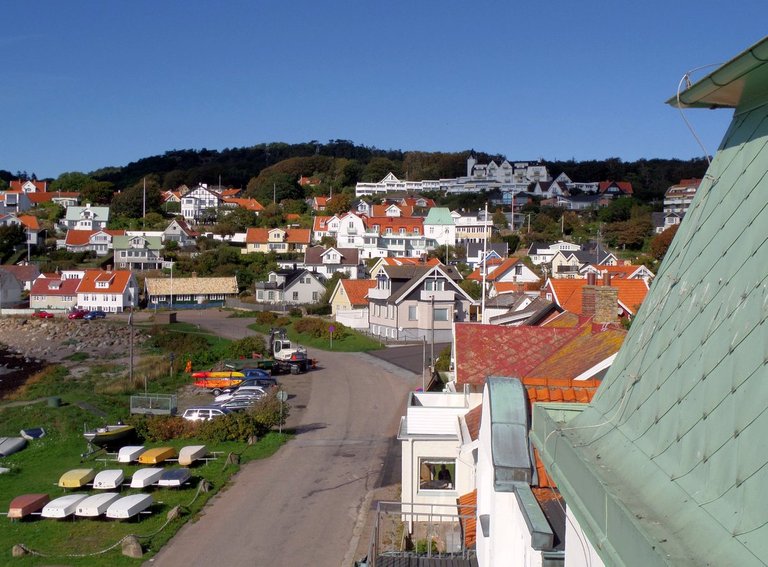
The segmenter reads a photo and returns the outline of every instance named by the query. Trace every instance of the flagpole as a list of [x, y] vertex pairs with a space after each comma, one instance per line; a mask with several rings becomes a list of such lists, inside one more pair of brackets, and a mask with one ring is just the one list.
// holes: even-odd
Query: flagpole
[[483, 238], [482, 279], [482, 285], [481, 316], [481, 323], [485, 324], [485, 312], [486, 290], [486, 274], [487, 268], [486, 264], [487, 254], [487, 218], [488, 206], [486, 201], [485, 209]]

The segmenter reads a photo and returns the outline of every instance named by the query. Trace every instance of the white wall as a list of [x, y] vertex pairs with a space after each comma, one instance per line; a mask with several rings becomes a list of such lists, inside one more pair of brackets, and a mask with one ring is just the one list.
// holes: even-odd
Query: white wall
[[606, 567], [597, 553], [575, 518], [572, 514], [570, 508], [566, 506], [566, 530], [565, 563], [565, 567]]

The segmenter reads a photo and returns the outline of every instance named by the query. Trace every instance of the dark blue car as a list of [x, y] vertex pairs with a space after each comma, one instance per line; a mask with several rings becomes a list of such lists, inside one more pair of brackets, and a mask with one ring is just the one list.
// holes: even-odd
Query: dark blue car
[[89, 320], [98, 319], [102, 319], [106, 317], [106, 313], [104, 311], [100, 310], [93, 310], [95, 311], [90, 311], [83, 316], [83, 319]]

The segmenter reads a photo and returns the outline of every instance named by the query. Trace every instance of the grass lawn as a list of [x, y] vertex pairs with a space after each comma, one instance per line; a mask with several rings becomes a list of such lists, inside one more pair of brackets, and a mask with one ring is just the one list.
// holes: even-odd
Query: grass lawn
[[[293, 327], [293, 323], [299, 320], [299, 318], [291, 318], [289, 323], [280, 326], [285, 327], [287, 331], [289, 339], [300, 344], [300, 345], [325, 351], [344, 352], [364, 352], [383, 348], [380, 342], [349, 328], [348, 335], [341, 339], [334, 337], [333, 342], [331, 347], [329, 335], [320, 338], [296, 332]], [[271, 326], [254, 323], [248, 327], [257, 332], [268, 335]], [[285, 322], [280, 319], [280, 323]]]
[[[142, 515], [139, 520], [120, 521], [100, 519], [52, 520], [37, 516], [17, 522], [0, 518], [0, 564], [25, 566], [47, 564], [123, 566], [139, 564], [158, 551], [186, 521], [195, 516], [215, 493], [224, 486], [240, 465], [225, 464], [228, 453], [238, 454], [242, 463], [272, 455], [290, 436], [272, 432], [252, 446], [237, 442], [211, 443], [189, 439], [161, 443], [179, 448], [185, 445], [206, 444], [210, 450], [221, 454], [218, 459], [192, 467], [193, 481], [187, 489], [123, 489], [123, 495], [151, 490], [155, 501], [150, 515]], [[126, 369], [104, 361], [76, 379], [61, 367], [51, 367], [33, 379], [9, 402], [0, 403], [0, 436], [18, 436], [20, 429], [43, 426], [47, 433], [43, 439], [29, 442], [27, 448], [9, 457], [0, 458], [0, 466], [10, 468], [11, 472], [0, 475], [0, 511], [5, 512], [12, 498], [27, 493], [47, 493], [53, 499], [66, 493], [55, 484], [63, 473], [74, 468], [93, 468], [97, 470], [122, 468], [128, 478], [138, 467], [102, 461], [100, 454], [80, 461], [87, 448], [82, 430], [128, 418], [129, 397], [139, 384], [129, 385], [123, 377]], [[136, 375], [140, 376], [145, 361], [156, 366], [162, 362], [162, 370], [151, 376], [152, 392], [171, 392], [181, 384], [188, 383], [188, 376], [180, 372], [170, 375], [164, 355], [137, 355]], [[140, 539], [146, 556], [138, 561], [122, 556], [120, 546], [103, 554], [91, 555], [114, 544], [127, 534], [150, 536]], [[11, 548], [18, 543], [46, 555], [45, 559], [34, 556], [12, 559]], [[183, 515], [156, 533], [166, 521], [166, 513], [177, 505], [182, 507]], [[197, 494], [199, 479], [205, 479], [213, 485], [210, 492]], [[197, 333], [195, 326], [174, 325], [183, 342], [184, 332]], [[107, 414], [104, 419], [81, 407], [83, 401]], [[51, 407], [45, 402], [51, 397], [61, 398], [61, 407]], [[223, 344], [209, 334], [205, 339], [212, 347]]]

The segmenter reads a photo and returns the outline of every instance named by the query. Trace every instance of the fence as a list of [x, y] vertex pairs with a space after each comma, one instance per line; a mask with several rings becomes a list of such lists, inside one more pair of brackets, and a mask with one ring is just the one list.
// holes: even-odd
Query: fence
[[168, 394], [144, 394], [142, 395], [132, 395], [130, 398], [130, 410], [131, 414], [166, 415], [175, 415], [177, 411], [177, 399], [176, 395]]
[[[461, 505], [460, 514], [448, 513], [456, 510], [456, 505], [430, 505], [395, 502], [378, 502], [368, 553], [367, 567], [400, 564], [393, 562], [392, 558], [415, 557], [454, 558], [453, 565], [469, 565], [468, 560], [476, 557], [473, 528], [476, 516], [476, 507], [472, 505]], [[468, 525], [471, 533], [466, 533]], [[459, 560], [467, 560], [466, 564]]]

